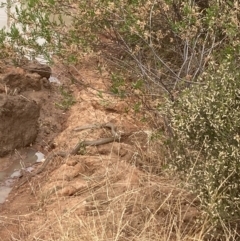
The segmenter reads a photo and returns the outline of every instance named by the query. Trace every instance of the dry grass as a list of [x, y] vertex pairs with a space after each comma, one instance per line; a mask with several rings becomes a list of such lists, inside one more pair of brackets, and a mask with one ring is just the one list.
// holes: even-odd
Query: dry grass
[[[178, 181], [168, 177], [164, 172], [159, 176], [151, 172], [156, 164], [151, 162], [151, 158], [157, 158], [151, 144], [147, 149], [142, 151], [138, 157], [144, 165], [139, 170], [135, 165], [139, 166], [138, 162], [130, 161], [131, 167], [128, 163], [120, 162], [119, 164], [111, 166], [106, 166], [105, 175], [101, 176], [99, 171], [90, 176], [87, 188], [80, 190], [72, 196], [67, 197], [58, 196], [57, 192], [52, 196], [40, 200], [36, 187], [32, 186], [32, 192], [39, 201], [33, 210], [23, 216], [19, 216], [12, 224], [20, 230], [12, 233], [12, 240], [23, 241], [37, 240], [52, 241], [77, 241], [81, 240], [85, 241], [102, 241], [141, 240], [139, 241], [162, 240], [166, 241], [175, 240], [203, 240], [204, 232], [204, 227], [198, 227], [195, 222], [200, 215], [198, 208], [198, 202], [193, 196], [177, 185]], [[137, 148], [140, 149], [140, 143], [136, 143]], [[150, 157], [145, 160], [146, 155]]]
[[[100, 171], [89, 177], [88, 187], [80, 190], [72, 196], [58, 196], [57, 192], [52, 196], [40, 200], [38, 191], [32, 186], [32, 193], [39, 201], [29, 213], [21, 216], [19, 215], [14, 218], [2, 219], [2, 224], [6, 226], [10, 224], [19, 230], [8, 229], [12, 240], [19, 241], [30, 241], [34, 240], [49, 241], [124, 241], [132, 240], [141, 241], [159, 240], [164, 241], [189, 241], [216, 240], [211, 237], [212, 229], [209, 225], [207, 219], [200, 224], [198, 221], [201, 217], [200, 205], [199, 201], [184, 188], [185, 184], [163, 171], [158, 175], [151, 172], [156, 164], [151, 162], [151, 157], [156, 160], [156, 154], [154, 151], [154, 145], [150, 145], [147, 149], [142, 151], [138, 158], [141, 159], [141, 163], [145, 163], [140, 169], [134, 165], [139, 163], [130, 162], [132, 167], [127, 163], [120, 163], [114, 166], [106, 166], [105, 173], [101, 178]], [[222, 240], [237, 240], [235, 234], [231, 232], [225, 227], [225, 236]], [[135, 142], [137, 148], [140, 148], [140, 143]], [[150, 159], [146, 160], [146, 154]]]
[[[38, 220], [35, 220], [37, 226], [32, 222], [21, 222], [22, 237], [16, 240], [96, 240], [192, 240], [193, 236], [197, 240], [201, 240], [201, 234], [194, 224], [195, 214], [197, 214], [194, 205], [184, 190], [174, 187], [167, 178], [159, 182], [159, 178], [155, 178], [150, 176], [143, 176], [142, 181], [138, 186], [125, 190], [121, 189], [120, 184], [109, 180], [105, 180], [105, 185], [99, 188], [95, 191], [90, 191], [85, 201], [80, 202], [74, 207], [68, 210], [63, 214], [54, 214], [39, 226]], [[79, 213], [79, 209], [81, 209], [84, 205], [84, 212]]]

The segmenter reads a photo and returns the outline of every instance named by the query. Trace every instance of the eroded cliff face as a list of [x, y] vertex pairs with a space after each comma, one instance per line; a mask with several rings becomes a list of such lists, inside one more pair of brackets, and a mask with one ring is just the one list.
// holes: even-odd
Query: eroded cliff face
[[0, 156], [3, 156], [18, 148], [25, 147], [31, 144], [36, 140], [39, 128], [40, 104], [38, 103], [32, 98], [33, 94], [50, 88], [50, 84], [48, 80], [51, 74], [51, 70], [49, 66], [38, 63], [25, 60], [24, 63], [17, 67], [0, 61]]
[[15, 149], [27, 146], [34, 142], [37, 136], [38, 130], [38, 119], [40, 115], [40, 108], [37, 103], [31, 100], [26, 100], [23, 96], [17, 95], [19, 96], [9, 96], [5, 94], [0, 94], [0, 156], [4, 156]]

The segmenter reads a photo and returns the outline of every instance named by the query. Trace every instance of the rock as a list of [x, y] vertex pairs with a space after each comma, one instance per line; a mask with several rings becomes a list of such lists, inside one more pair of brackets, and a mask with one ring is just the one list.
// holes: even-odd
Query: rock
[[37, 73], [29, 73], [25, 75], [26, 79], [26, 89], [31, 89], [36, 91], [40, 91], [42, 89], [42, 85], [41, 76]]
[[6, 71], [8, 72], [2, 77], [2, 80], [0, 80], [0, 84], [6, 85], [10, 90], [18, 89], [19, 91], [20, 92], [29, 90], [33, 90], [37, 91], [41, 90], [42, 86], [41, 76], [39, 74], [35, 73], [29, 73], [25, 74], [24, 70], [20, 68], [10, 68]]
[[44, 77], [48, 79], [50, 78], [51, 74], [51, 68], [47, 65], [38, 63], [37, 61], [33, 62], [30, 62], [26, 65], [25, 65], [21, 67], [31, 73], [35, 73], [39, 74], [42, 78]]
[[37, 136], [38, 130], [38, 119], [40, 115], [40, 107], [33, 101], [28, 100], [21, 96], [11, 96], [3, 94], [0, 94], [0, 156], [3, 156], [17, 148], [24, 147], [29, 145], [34, 142]]
[[43, 78], [42, 79], [42, 83], [44, 88], [49, 89], [51, 86], [50, 81], [45, 77]]

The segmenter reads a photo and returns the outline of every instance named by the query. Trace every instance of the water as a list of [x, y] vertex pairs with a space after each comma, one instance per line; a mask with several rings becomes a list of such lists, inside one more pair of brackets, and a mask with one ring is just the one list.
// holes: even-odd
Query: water
[[14, 179], [20, 177], [22, 174], [21, 170], [23, 170], [23, 169], [28, 172], [32, 172], [34, 169], [31, 167], [25, 167], [35, 163], [42, 162], [44, 159], [44, 154], [38, 151], [36, 153], [36, 151], [32, 149], [28, 149], [27, 152], [22, 159], [22, 161], [19, 156], [19, 158], [14, 160], [12, 164], [8, 168], [3, 171], [0, 171], [0, 182], [4, 182], [5, 179], [9, 177]]
[[23, 160], [18, 159], [14, 160], [14, 161], [11, 166], [9, 166], [6, 170], [2, 171], [0, 171], [0, 204], [6, 201], [8, 195], [11, 191], [13, 186], [16, 179], [22, 176], [22, 171], [24, 168], [25, 172], [31, 172], [35, 169], [31, 166], [25, 168], [27, 165], [36, 163], [37, 162], [42, 162], [44, 158], [44, 154], [38, 151], [36, 153], [36, 151], [32, 149], [28, 149], [26, 154]]

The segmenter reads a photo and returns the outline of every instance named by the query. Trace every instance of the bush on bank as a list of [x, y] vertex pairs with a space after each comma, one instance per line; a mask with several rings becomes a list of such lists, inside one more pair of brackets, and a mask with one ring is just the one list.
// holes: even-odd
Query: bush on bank
[[240, 211], [239, 207], [240, 203], [240, 150], [240, 73], [236, 69], [236, 64], [226, 62], [208, 70], [207, 76], [201, 76], [205, 84], [193, 87], [191, 90], [185, 90], [175, 103], [171, 104], [170, 110], [171, 114], [171, 124], [174, 131], [174, 149], [172, 163], [173, 167], [192, 184], [192, 188], [199, 197], [204, 208], [214, 224], [219, 224], [222, 222], [226, 224], [236, 224], [240, 217]]

